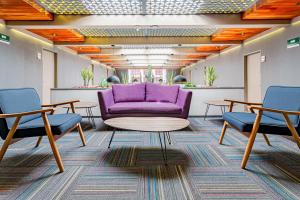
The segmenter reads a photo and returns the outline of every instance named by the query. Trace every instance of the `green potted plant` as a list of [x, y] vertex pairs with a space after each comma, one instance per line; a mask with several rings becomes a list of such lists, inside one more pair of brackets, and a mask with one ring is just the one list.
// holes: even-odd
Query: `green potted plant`
[[174, 72], [173, 70], [168, 70], [167, 73], [166, 77], [167, 75], [167, 83], [168, 85], [172, 85], [173, 84]]
[[107, 78], [103, 79], [100, 83], [99, 86], [103, 88], [107, 88], [108, 87], [108, 83], [106, 79]]
[[187, 88], [196, 88], [196, 84], [195, 86], [192, 82], [189, 82], [185, 83], [184, 87]]
[[152, 68], [149, 64], [147, 71], [145, 75], [145, 77], [148, 83], [149, 82], [154, 82], [154, 76], [152, 72]]
[[206, 67], [204, 73], [205, 75], [206, 85], [211, 87], [211, 85], [212, 87], [214, 82], [217, 78], [216, 71], [214, 67], [210, 66], [212, 67]]
[[83, 68], [81, 72], [81, 76], [82, 76], [84, 82], [84, 86], [88, 87], [86, 86], [88, 86], [90, 81], [94, 78], [94, 74], [93, 74], [92, 70], [91, 70], [87, 68]]
[[128, 73], [126, 72], [121, 72], [121, 82], [124, 84], [128, 84], [129, 80], [128, 79]]

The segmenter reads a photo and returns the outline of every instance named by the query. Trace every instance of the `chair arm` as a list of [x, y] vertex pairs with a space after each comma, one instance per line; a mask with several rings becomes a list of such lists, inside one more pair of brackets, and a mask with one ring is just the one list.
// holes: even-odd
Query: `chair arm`
[[258, 110], [272, 112], [284, 114], [291, 115], [300, 115], [300, 112], [299, 111], [295, 111], [279, 110], [269, 108], [261, 107], [253, 106], [249, 106], [249, 109]]
[[186, 119], [187, 118], [188, 118], [190, 107], [192, 97], [192, 93], [191, 91], [187, 91], [180, 89], [179, 90], [176, 104], [180, 107], [182, 108], [182, 117]]
[[102, 116], [108, 113], [108, 108], [114, 104], [115, 104], [112, 89], [106, 89], [108, 90], [104, 90], [98, 91], [98, 97], [100, 108], [101, 114]]
[[42, 107], [56, 107], [61, 105], [72, 104], [79, 102], [81, 101], [78, 100], [72, 100], [74, 101], [70, 101], [58, 103], [45, 105], [42, 105]]
[[53, 109], [46, 109], [42, 110], [37, 110], [26, 112], [17, 113], [5, 114], [0, 114], [0, 118], [7, 118], [20, 117], [28, 115], [32, 115], [42, 113], [53, 112]]
[[262, 105], [264, 104], [260, 103], [246, 102], [233, 100], [224, 99], [226, 100], [223, 100], [229, 102], [234, 103], [248, 105]]

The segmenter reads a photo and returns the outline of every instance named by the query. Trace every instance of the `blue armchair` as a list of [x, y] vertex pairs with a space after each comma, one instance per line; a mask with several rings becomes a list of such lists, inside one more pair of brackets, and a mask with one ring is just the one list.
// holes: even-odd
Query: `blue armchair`
[[[269, 146], [270, 144], [266, 134], [287, 135], [291, 135], [300, 149], [300, 138], [298, 132], [300, 129], [300, 122], [299, 118], [300, 112], [300, 87], [299, 87], [270, 86], [266, 92], [263, 104], [226, 100], [230, 102], [229, 112], [223, 114], [224, 123], [219, 142], [221, 145], [225, 134], [227, 126], [231, 126], [241, 132], [249, 132], [250, 134], [247, 146], [244, 155], [241, 166], [243, 169], [245, 168], [254, 143], [257, 133], [262, 133]], [[232, 112], [233, 105], [237, 103], [247, 105], [251, 113], [243, 112]], [[254, 112], [256, 109], [257, 113]]]
[[[22, 88], [20, 89], [0, 89], [0, 135], [3, 140], [5, 140], [0, 152], [0, 161], [2, 160], [7, 149], [13, 138], [39, 137], [36, 146], [38, 148], [43, 136], [47, 136], [60, 172], [64, 172], [64, 167], [54, 139], [54, 135], [61, 135], [71, 131], [76, 128], [77, 128], [84, 147], [86, 144], [85, 139], [80, 125], [81, 115], [75, 114], [74, 103], [79, 101], [71, 101], [57, 104], [47, 105], [41, 105], [39, 97], [34, 88]], [[54, 114], [54, 108], [65, 104], [70, 104], [73, 112], [72, 114]], [[48, 107], [48, 109], [42, 109], [42, 107]]]

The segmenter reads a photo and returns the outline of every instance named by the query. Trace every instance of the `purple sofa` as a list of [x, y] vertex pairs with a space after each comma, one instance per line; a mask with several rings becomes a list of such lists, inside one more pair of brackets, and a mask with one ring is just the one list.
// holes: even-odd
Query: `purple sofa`
[[185, 91], [181, 89], [177, 85], [171, 86], [165, 86], [157, 84], [149, 83], [142, 83], [138, 84], [127, 85], [117, 84], [113, 85], [111, 89], [100, 91], [98, 93], [101, 115], [104, 120], [111, 118], [120, 117], [166, 117], [187, 118], [189, 113], [190, 106], [192, 95], [192, 91]]

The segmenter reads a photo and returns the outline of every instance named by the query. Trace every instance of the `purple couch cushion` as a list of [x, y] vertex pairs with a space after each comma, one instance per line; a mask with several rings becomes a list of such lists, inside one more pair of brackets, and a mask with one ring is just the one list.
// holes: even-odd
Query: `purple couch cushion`
[[160, 114], [164, 113], [175, 114], [179, 114], [183, 111], [182, 110], [178, 105], [172, 103], [154, 102], [120, 102], [122, 103], [117, 103], [113, 105], [108, 108], [109, 113], [114, 114], [122, 114], [135, 113], [154, 114]]
[[134, 102], [145, 101], [145, 84], [143, 83], [141, 84], [134, 84], [130, 85], [116, 84], [112, 85], [112, 89], [115, 102]]
[[146, 101], [151, 102], [165, 102], [176, 103], [179, 89], [179, 87], [178, 85], [168, 86], [163, 86], [158, 84], [148, 83], [146, 85]]

